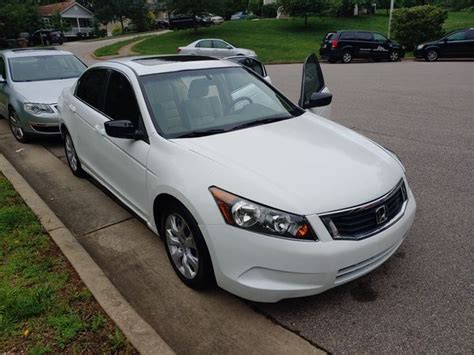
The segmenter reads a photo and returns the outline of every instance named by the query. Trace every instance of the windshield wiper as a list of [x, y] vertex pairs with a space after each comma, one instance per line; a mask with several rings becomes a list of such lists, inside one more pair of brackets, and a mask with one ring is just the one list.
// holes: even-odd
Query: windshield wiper
[[249, 122], [237, 125], [229, 129], [228, 131], [230, 131], [242, 129], [255, 126], [267, 124], [276, 122], [292, 118], [293, 117], [289, 116], [287, 117], [279, 117], [267, 118], [259, 120]]
[[201, 137], [216, 134], [225, 132], [228, 130], [222, 129], [209, 129], [207, 130], [198, 130], [190, 132], [174, 137], [175, 138], [190, 138]]

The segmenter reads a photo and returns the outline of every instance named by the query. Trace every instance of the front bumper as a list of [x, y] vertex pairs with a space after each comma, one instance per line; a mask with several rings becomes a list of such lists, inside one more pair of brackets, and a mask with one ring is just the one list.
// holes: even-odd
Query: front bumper
[[294, 241], [256, 234], [226, 225], [200, 225], [207, 241], [213, 262], [217, 282], [220, 287], [243, 298], [259, 302], [276, 302], [282, 299], [314, 295], [355, 279], [375, 269], [393, 255], [406, 237], [415, 217], [416, 204], [413, 194], [409, 190], [409, 200], [403, 217], [389, 228], [367, 239], [357, 241], [349, 240], [333, 240], [317, 215], [306, 216], [321, 241], [315, 242]]
[[24, 132], [35, 135], [42, 135], [46, 136], [53, 135], [60, 135], [59, 122], [59, 115], [56, 111], [54, 114], [44, 114], [36, 116], [29, 113], [22, 109], [20, 112], [17, 112], [19, 118], [20, 124], [24, 131]]
[[415, 57], [418, 58], [424, 58], [424, 49], [415, 49], [414, 54]]

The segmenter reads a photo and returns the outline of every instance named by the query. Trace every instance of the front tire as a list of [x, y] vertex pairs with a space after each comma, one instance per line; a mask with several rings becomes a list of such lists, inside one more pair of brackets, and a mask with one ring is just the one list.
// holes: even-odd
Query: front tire
[[164, 240], [168, 257], [173, 268], [180, 279], [184, 283], [189, 287], [195, 289], [205, 289], [214, 284], [214, 274], [210, 257], [207, 247], [201, 232], [197, 223], [189, 211], [179, 203], [172, 201], [166, 207], [161, 216], [160, 230], [160, 234]]
[[78, 177], [84, 177], [85, 173], [82, 167], [76, 151], [71, 137], [69, 133], [70, 132], [66, 132], [64, 139], [64, 143], [66, 159], [67, 159], [68, 165], [74, 175]]
[[425, 56], [425, 60], [431, 62], [437, 61], [439, 57], [439, 55], [438, 51], [434, 49], [429, 49], [431, 50], [428, 50]]
[[390, 51], [389, 57], [389, 61], [392, 62], [396, 62], [400, 61], [400, 53], [397, 51], [392, 51], [391, 53]]
[[16, 140], [22, 143], [28, 143], [30, 140], [30, 136], [26, 133], [24, 131], [20, 124], [19, 118], [14, 109], [9, 110], [9, 117], [8, 117], [10, 129], [12, 133]]

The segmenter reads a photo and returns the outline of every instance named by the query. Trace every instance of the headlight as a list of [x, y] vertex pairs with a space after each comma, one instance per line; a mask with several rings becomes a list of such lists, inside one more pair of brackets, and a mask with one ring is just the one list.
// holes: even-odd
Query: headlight
[[418, 45], [417, 48], [419, 50], [423, 49], [424, 45]]
[[32, 103], [25, 103], [24, 106], [25, 111], [31, 114], [36, 115], [45, 114], [43, 113], [49, 114], [53, 114], [54, 112], [50, 105], [46, 104]]
[[300, 240], [316, 241], [317, 237], [305, 217], [270, 208], [232, 194], [215, 187], [211, 187], [210, 190], [226, 223], [236, 227], [249, 230], [258, 233], [286, 238], [290, 238]]

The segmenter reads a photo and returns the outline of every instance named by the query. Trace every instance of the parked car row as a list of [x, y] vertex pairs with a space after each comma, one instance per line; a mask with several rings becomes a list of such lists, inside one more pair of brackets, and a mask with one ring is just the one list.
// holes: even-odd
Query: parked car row
[[[362, 31], [353, 31], [341, 30], [343, 31], [328, 32], [324, 38], [319, 51], [321, 58], [328, 60], [331, 64], [340, 61], [343, 63], [349, 63], [355, 58], [371, 59], [376, 61], [387, 60], [394, 62], [401, 60], [405, 55], [406, 48], [395, 41], [388, 38], [378, 32]], [[417, 46], [414, 52], [415, 57], [429, 61], [435, 61], [441, 58], [470, 58], [474, 57], [474, 28], [452, 31], [451, 33], [438, 40], [424, 43]]]
[[23, 142], [29, 134], [62, 134], [68, 166], [75, 176], [90, 175], [145, 221], [150, 229], [162, 237], [171, 264], [179, 278], [189, 287], [200, 289], [216, 284], [230, 292], [253, 301], [272, 302], [285, 298], [313, 295], [355, 279], [375, 269], [395, 253], [404, 240], [414, 220], [416, 203], [405, 176], [405, 170], [395, 154], [366, 138], [323, 117], [332, 100], [316, 55], [309, 55], [303, 66], [300, 100], [295, 105], [272, 85], [263, 64], [253, 57], [236, 56], [226, 59], [195, 55], [144, 56], [102, 62], [87, 68], [70, 53], [56, 50], [11, 50], [0, 53], [0, 114], [8, 116], [14, 137]]
[[196, 16], [188, 14], [177, 14], [173, 15], [169, 18], [161, 19], [157, 21], [157, 27], [163, 29], [169, 29], [176, 30], [193, 28], [198, 27], [208, 27], [212, 25], [219, 25], [223, 23], [224, 19], [220, 16], [215, 15], [210, 13], [204, 13]]

